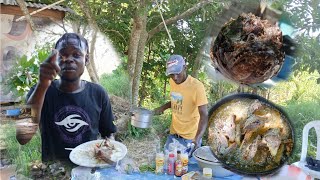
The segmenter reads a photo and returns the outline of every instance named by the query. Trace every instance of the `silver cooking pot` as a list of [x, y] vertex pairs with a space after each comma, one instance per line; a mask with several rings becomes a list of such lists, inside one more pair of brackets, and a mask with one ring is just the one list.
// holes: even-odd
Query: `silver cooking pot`
[[141, 108], [135, 108], [131, 113], [131, 125], [132, 125], [139, 128], [148, 128], [152, 125], [153, 111], [147, 110], [149, 109]]

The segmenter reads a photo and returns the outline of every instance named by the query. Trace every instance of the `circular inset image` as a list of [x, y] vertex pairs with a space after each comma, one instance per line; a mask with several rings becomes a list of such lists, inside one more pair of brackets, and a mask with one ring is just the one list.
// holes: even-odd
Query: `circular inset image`
[[213, 106], [209, 113], [208, 142], [214, 155], [226, 168], [241, 174], [252, 175], [263, 175], [270, 174], [278, 170], [285, 163], [292, 152], [294, 143], [294, 132], [289, 119], [285, 112], [277, 106], [264, 98], [257, 95], [244, 93], [242, 94], [236, 94], [228, 96], [222, 99]]
[[282, 32], [278, 26], [260, 18], [251, 13], [247, 14], [244, 13], [239, 15], [237, 19], [232, 19], [225, 24], [221, 29], [214, 42], [211, 49], [210, 55], [214, 65], [225, 77], [242, 84], [252, 84], [261, 83], [269, 79], [278, 74], [283, 64], [285, 55], [283, 48], [283, 43]]

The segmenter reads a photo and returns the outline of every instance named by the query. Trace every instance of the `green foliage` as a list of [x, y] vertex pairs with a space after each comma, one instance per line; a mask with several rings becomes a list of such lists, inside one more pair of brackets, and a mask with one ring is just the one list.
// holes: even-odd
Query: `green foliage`
[[[270, 90], [270, 100], [278, 104], [282, 105], [284, 109], [287, 113], [290, 119], [295, 132], [295, 145], [293, 153], [289, 160], [289, 164], [298, 161], [299, 161], [301, 151], [302, 141], [302, 131], [304, 126], [309, 122], [315, 120], [319, 120], [320, 114], [319, 108], [320, 104], [320, 86], [317, 82], [317, 78], [319, 77], [319, 73], [316, 72], [310, 73], [307, 71], [301, 71], [294, 73], [297, 75], [293, 75], [290, 81], [281, 83], [275, 87]], [[316, 152], [314, 146], [316, 143], [316, 136], [314, 130], [312, 130], [309, 136], [308, 155], [314, 156]]]
[[154, 129], [159, 137], [160, 137], [160, 141], [161, 147], [164, 147], [164, 145], [166, 141], [166, 139], [169, 134], [169, 130], [171, 122], [171, 113], [168, 109], [163, 115], [158, 116], [154, 116], [153, 121], [152, 128], [154, 128]]
[[307, 71], [298, 71], [294, 73], [294, 74], [288, 82], [283, 82], [274, 87], [270, 90], [270, 100], [282, 105], [286, 105], [298, 103], [303, 102], [319, 102], [320, 100], [320, 84], [317, 84], [317, 79], [320, 78], [320, 74], [317, 72], [310, 73]]
[[299, 45], [299, 48], [297, 60], [298, 64], [295, 64], [295, 69], [302, 70], [307, 70], [310, 72], [316, 71], [320, 72], [320, 54], [319, 50], [320, 46], [320, 8], [318, 0], [313, 1], [295, 0], [289, 0], [285, 6], [284, 5], [286, 13], [290, 18], [290, 20], [298, 32], [295, 38]]
[[[319, 108], [320, 106], [320, 102], [312, 102], [308, 101], [310, 102], [304, 102], [293, 104], [289, 104], [285, 107], [284, 108], [285, 110], [288, 114], [291, 120], [295, 133], [295, 145], [294, 149], [293, 154], [289, 160], [289, 164], [294, 162], [299, 161], [300, 157], [301, 150], [302, 144], [302, 131], [304, 126], [309, 122], [315, 120], [319, 120], [320, 114]], [[314, 131], [310, 131], [313, 133], [310, 133], [309, 137], [309, 147], [308, 154], [314, 156], [316, 151], [317, 150], [313, 147], [316, 146], [316, 135]], [[311, 144], [313, 144], [313, 146], [310, 145]]]
[[125, 71], [125, 70], [120, 67], [119, 67], [115, 70], [114, 70], [112, 74], [103, 74], [100, 78], [100, 83], [108, 92], [110, 94], [125, 98], [125, 99], [129, 99], [129, 91], [128, 93], [129, 85], [129, 80]]
[[150, 133], [150, 128], [144, 128], [146, 129], [141, 128], [137, 128], [131, 125], [131, 123], [128, 123], [128, 125], [127, 136], [125, 137], [140, 139], [144, 137]]
[[155, 164], [152, 165], [146, 164], [139, 166], [140, 173], [141, 171], [142, 173], [145, 172], [155, 172], [156, 166], [155, 168]]
[[2, 127], [3, 131], [2, 133], [5, 135], [6, 139], [5, 143], [7, 148], [6, 153], [7, 157], [11, 160], [13, 164], [17, 165], [17, 172], [18, 172], [26, 176], [30, 176], [30, 169], [29, 165], [33, 162], [37, 161], [41, 161], [41, 140], [39, 131], [34, 135], [30, 142], [25, 145], [21, 145], [17, 142], [15, 132], [15, 128], [14, 123], [9, 123], [11, 124], [3, 125], [7, 127]]
[[27, 55], [23, 55], [19, 60], [17, 60], [14, 66], [11, 71], [7, 74], [4, 89], [6, 93], [12, 92], [16, 98], [22, 97], [25, 96], [32, 86], [36, 84], [38, 79], [39, 67], [40, 63], [44, 61], [48, 56], [50, 52], [49, 51], [47, 47], [43, 48], [39, 49], [28, 59]]
[[290, 14], [291, 12], [291, 17], [292, 21], [296, 27], [298, 27], [303, 36], [307, 35], [311, 32], [315, 32], [320, 29], [320, 12], [319, 14], [320, 9], [319, 2], [318, 0], [312, 0], [308, 1], [302, 0], [291, 0], [287, 2], [286, 9]]
[[319, 52], [320, 46], [320, 32], [318, 37], [303, 36], [299, 36], [295, 39], [299, 44], [299, 48], [300, 48], [298, 52], [297, 62], [299, 62], [293, 67], [297, 70], [304, 70], [302, 71], [309, 70], [307, 71], [312, 72], [316, 71], [320, 73], [320, 50]]

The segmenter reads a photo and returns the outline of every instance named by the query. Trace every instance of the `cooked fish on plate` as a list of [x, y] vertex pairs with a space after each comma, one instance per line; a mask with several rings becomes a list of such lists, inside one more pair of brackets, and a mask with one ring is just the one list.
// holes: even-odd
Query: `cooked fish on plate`
[[118, 161], [124, 158], [127, 153], [127, 149], [125, 145], [120, 142], [109, 139], [103, 140], [105, 139], [100, 139], [102, 140], [96, 140], [87, 142], [80, 145], [73, 149], [70, 154], [69, 157], [72, 162], [80, 166], [89, 167], [105, 167], [109, 166]]

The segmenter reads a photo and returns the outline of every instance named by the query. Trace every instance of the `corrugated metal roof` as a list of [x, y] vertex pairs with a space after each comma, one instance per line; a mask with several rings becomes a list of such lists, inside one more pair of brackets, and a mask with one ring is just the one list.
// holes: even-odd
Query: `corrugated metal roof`
[[[74, 13], [74, 11], [67, 7], [65, 7], [58, 5], [54, 5], [56, 6], [53, 6], [47, 9], [49, 9], [56, 10], [66, 12]], [[47, 6], [47, 4], [36, 3], [30, 2], [26, 2], [27, 7], [31, 7], [40, 9]], [[0, 0], [0, 3], [4, 5], [9, 5], [18, 6], [18, 3], [14, 0]]]

